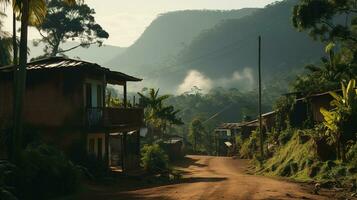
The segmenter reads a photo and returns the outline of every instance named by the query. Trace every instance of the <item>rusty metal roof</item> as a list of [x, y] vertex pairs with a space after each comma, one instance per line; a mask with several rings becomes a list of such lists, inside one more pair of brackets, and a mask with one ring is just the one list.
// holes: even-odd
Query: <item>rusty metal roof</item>
[[[234, 123], [223, 123], [220, 125], [219, 125], [218, 129], [239, 129], [246, 126], [256, 126], [260, 125], [257, 123], [259, 122], [258, 119], [257, 119], [250, 121], [246, 122]], [[262, 114], [263, 119], [265, 117], [266, 117], [274, 115], [276, 112], [277, 111], [273, 111], [266, 113]]]
[[[85, 61], [67, 58], [61, 57], [50, 57], [48, 58], [40, 59], [35, 61], [29, 62], [27, 65], [27, 70], [41, 70], [62, 69], [83, 68], [92, 69], [104, 72], [111, 78], [109, 79], [116, 79], [128, 81], [139, 81], [143, 80], [117, 71], [111, 71], [110, 69], [102, 67], [98, 64]], [[13, 70], [15, 66], [14, 65], [10, 65], [8, 66], [0, 67], [0, 71], [11, 71]]]
[[325, 96], [331, 97], [330, 92], [342, 93], [342, 90], [340, 89], [335, 89], [337, 90], [333, 90], [321, 93], [313, 94], [310, 95], [305, 97], [296, 99], [296, 101], [304, 101], [302, 100], [313, 98]]

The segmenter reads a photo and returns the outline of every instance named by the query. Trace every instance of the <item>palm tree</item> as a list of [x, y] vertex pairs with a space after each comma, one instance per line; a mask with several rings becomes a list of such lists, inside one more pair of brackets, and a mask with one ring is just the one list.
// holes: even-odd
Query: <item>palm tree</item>
[[[7, 65], [11, 63], [11, 57], [12, 43], [10, 34], [8, 32], [2, 31], [3, 27], [3, 24], [1, 20], [0, 23], [0, 52], [2, 52], [0, 55], [0, 66]], [[0, 17], [2, 17], [6, 16], [4, 13], [0, 12]]]
[[164, 105], [164, 101], [168, 99], [170, 97], [169, 95], [165, 95], [159, 96], [159, 89], [155, 90], [156, 89], [150, 89], [147, 95], [141, 94], [143, 93], [138, 93], [140, 97], [140, 105], [145, 108], [145, 120], [149, 128], [151, 128], [151, 132], [153, 132], [153, 129], [159, 129], [162, 134], [161, 136], [165, 135], [167, 124], [172, 124], [179, 125], [183, 124], [182, 120], [181, 119], [177, 117], [177, 115], [179, 111], [175, 110], [173, 106], [166, 106]]

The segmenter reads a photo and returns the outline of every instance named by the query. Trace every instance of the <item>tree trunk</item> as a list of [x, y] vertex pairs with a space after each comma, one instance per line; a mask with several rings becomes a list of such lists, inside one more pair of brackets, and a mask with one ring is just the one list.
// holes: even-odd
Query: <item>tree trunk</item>
[[12, 18], [13, 22], [13, 36], [12, 41], [13, 39], [12, 43], [13, 41], [13, 64], [16, 65], [17, 65], [18, 59], [17, 43], [16, 38], [17, 40], [16, 35], [17, 37], [16, 30], [16, 15], [13, 9], [13, 20]]
[[51, 54], [52, 57], [56, 56], [58, 53], [60, 42], [56, 42], [54, 46], [53, 47]]
[[340, 143], [341, 142], [337, 141], [336, 146], [336, 152], [337, 160], [340, 160], [341, 158], [341, 157], [340, 154], [341, 156], [340, 149], [341, 151], [340, 147]]
[[22, 0], [22, 7], [21, 14], [22, 12], [21, 21], [21, 31], [20, 50], [19, 65], [19, 69], [17, 75], [16, 93], [14, 101], [15, 105], [14, 114], [14, 122], [13, 145], [13, 152], [14, 158], [13, 158], [15, 162], [19, 162], [21, 154], [22, 144], [23, 119], [23, 109], [24, 97], [26, 81], [26, 75], [27, 53], [28, 26], [29, 4], [29, 0]]
[[342, 162], [346, 162], [347, 158], [346, 160], [345, 146], [341, 141], [340, 146], [341, 158]]

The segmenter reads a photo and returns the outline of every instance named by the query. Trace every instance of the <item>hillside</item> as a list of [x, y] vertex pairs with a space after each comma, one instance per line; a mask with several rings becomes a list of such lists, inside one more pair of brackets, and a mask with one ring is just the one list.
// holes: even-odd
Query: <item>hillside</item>
[[[293, 78], [295, 74], [302, 71], [305, 64], [316, 62], [324, 54], [323, 45], [311, 39], [307, 33], [301, 33], [295, 30], [291, 22], [292, 9], [298, 0], [287, 0], [282, 2], [271, 4], [262, 9], [253, 9], [223, 12], [219, 11], [185, 11], [163, 14], [152, 23], [134, 45], [128, 48], [122, 55], [115, 57], [115, 62], [110, 62], [107, 66], [116, 66], [112, 63], [116, 63], [125, 71], [144, 78], [143, 86], [152, 87], [160, 87], [164, 92], [179, 93], [190, 90], [194, 85], [207, 90], [216, 87], [230, 88], [234, 87], [243, 90], [250, 90], [256, 88], [256, 79], [258, 36], [261, 35], [263, 39], [262, 56], [262, 63], [263, 81], [272, 83], [283, 91], [287, 91], [287, 82]], [[220, 16], [216, 24], [207, 22], [213, 22], [212, 18], [218, 19], [212, 16]], [[210, 25], [213, 27], [204, 29]]]
[[[112, 59], [119, 54], [121, 54], [126, 49], [121, 47], [108, 45], [102, 45], [101, 47], [95, 46], [97, 45], [93, 45], [88, 48], [81, 48], [81, 47], [73, 50], [66, 53], [66, 55], [72, 58], [77, 58], [88, 61], [97, 63], [105, 66], [105, 63]], [[34, 46], [33, 45], [32, 41], [29, 41], [30, 56], [29, 57], [30, 59], [38, 56], [43, 55], [43, 49], [44, 45]], [[77, 45], [79, 43], [72, 42], [68, 42], [63, 45], [64, 48], [69, 48]]]
[[[263, 9], [258, 11], [251, 15], [237, 20], [226, 20], [208, 31], [203, 32], [197, 37], [193, 41], [190, 45], [181, 52], [172, 71], [178, 79], [176, 81], [176, 85], [180, 83], [187, 72], [193, 69], [205, 75], [206, 79], [208, 79], [217, 86], [245, 88], [252, 89], [256, 87], [256, 75], [258, 52], [258, 36], [262, 35], [262, 68], [263, 80], [267, 82], [280, 80], [287, 77], [287, 75], [301, 70], [305, 64], [317, 61], [323, 53], [323, 45], [313, 40], [305, 33], [297, 32], [291, 24], [291, 17], [292, 7], [296, 4], [297, 0], [290, 0], [270, 5]], [[170, 77], [170, 82], [175, 81]], [[229, 77], [228, 81], [225, 77]]]
[[138, 68], [140, 68], [140, 72], [147, 70], [150, 68], [155, 68], [157, 64], [170, 61], [175, 58], [178, 52], [191, 43], [192, 39], [205, 29], [209, 29], [213, 27], [222, 20], [227, 19], [236, 19], [250, 14], [257, 10], [253, 8], [246, 8], [246, 9], [227, 11], [197, 10], [195, 11], [178, 11], [162, 14], [156, 18], [144, 32], [139, 39], [122, 54], [117, 56], [106, 64], [115, 67], [118, 61], [122, 67], [128, 67], [131, 72], [138, 72]]

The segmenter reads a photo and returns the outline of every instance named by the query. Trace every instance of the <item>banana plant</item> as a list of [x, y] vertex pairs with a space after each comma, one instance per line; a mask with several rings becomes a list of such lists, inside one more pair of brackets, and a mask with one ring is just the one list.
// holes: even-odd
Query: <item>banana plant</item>
[[334, 108], [330, 110], [321, 107], [320, 111], [323, 116], [325, 121], [323, 123], [327, 129], [326, 133], [328, 137], [330, 142], [336, 145], [337, 151], [337, 157], [344, 161], [346, 160], [345, 155], [346, 150], [345, 148], [348, 142], [356, 139], [357, 127], [356, 123], [357, 111], [357, 97], [356, 80], [350, 80], [346, 87], [344, 83], [341, 83], [342, 96], [334, 92], [329, 92], [333, 99], [330, 104]]

